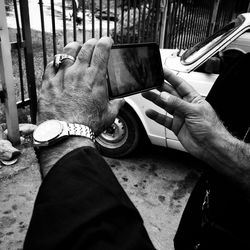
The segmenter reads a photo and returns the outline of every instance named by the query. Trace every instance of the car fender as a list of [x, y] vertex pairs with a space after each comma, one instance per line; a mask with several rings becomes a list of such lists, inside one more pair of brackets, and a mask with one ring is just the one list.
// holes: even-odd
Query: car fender
[[145, 115], [145, 111], [150, 108], [152, 108], [162, 113], [163, 111], [158, 107], [141, 96], [141, 94], [137, 94], [125, 98], [126, 103], [128, 104], [135, 113], [140, 121], [145, 130], [146, 134], [151, 142], [152, 144], [166, 147], [166, 140], [165, 127], [157, 123], [150, 119]]

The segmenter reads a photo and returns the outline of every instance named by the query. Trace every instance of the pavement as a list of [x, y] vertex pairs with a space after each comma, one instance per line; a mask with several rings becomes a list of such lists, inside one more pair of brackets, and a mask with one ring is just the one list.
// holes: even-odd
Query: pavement
[[[138, 209], [144, 220], [145, 226], [153, 243], [158, 250], [173, 250], [173, 238], [177, 228], [182, 213], [191, 191], [200, 173], [196, 163], [187, 153], [179, 152], [153, 147], [146, 152], [142, 151], [134, 156], [123, 159], [116, 159], [106, 158], [106, 159], [118, 180]], [[0, 165], [0, 250], [21, 250], [32, 213], [33, 206], [37, 192], [41, 183], [39, 167], [36, 157], [32, 148], [29, 143], [24, 144], [18, 148], [21, 150], [21, 155], [17, 163], [11, 166], [6, 166]]]

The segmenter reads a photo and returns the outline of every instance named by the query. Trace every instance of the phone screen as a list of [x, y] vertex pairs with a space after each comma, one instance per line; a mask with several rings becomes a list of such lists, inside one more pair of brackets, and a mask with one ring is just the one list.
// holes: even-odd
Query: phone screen
[[117, 45], [112, 47], [108, 64], [108, 79], [109, 95], [110, 99], [118, 98], [119, 97], [123, 97], [142, 92], [159, 87], [163, 84], [164, 80], [162, 65], [159, 48], [156, 43], [146, 43], [142, 44], [133, 44]]

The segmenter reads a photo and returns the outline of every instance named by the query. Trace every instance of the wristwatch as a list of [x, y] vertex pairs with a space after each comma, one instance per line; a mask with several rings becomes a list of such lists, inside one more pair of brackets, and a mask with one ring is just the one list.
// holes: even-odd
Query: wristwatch
[[48, 120], [38, 125], [38, 127], [34, 130], [33, 135], [33, 146], [38, 147], [44, 146], [48, 146], [55, 143], [64, 138], [72, 136], [76, 136], [85, 137], [91, 139], [93, 142], [95, 139], [94, 133], [92, 131], [88, 126], [80, 124], [72, 123], [68, 123], [64, 121], [54, 120]]

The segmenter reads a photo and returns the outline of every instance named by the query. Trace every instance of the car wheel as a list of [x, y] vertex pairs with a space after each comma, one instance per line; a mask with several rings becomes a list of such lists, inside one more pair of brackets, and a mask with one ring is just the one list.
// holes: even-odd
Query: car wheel
[[136, 148], [139, 142], [141, 135], [140, 124], [136, 116], [127, 108], [122, 108], [119, 113], [113, 124], [109, 128], [96, 138], [96, 144], [98, 149], [101, 154], [108, 157], [117, 158], [125, 156], [133, 152]]

